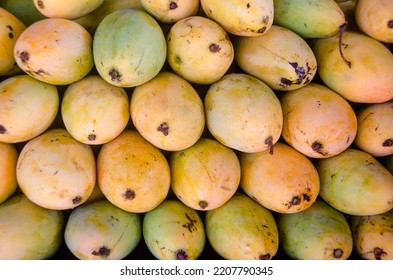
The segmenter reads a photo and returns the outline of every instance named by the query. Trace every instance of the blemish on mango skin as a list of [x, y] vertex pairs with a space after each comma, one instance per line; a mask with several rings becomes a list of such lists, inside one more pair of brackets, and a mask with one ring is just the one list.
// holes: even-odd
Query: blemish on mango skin
[[339, 248], [337, 248], [333, 250], [333, 257], [337, 259], [341, 258], [344, 254], [343, 250]]
[[38, 0], [37, 2], [37, 6], [41, 9], [44, 9], [45, 5], [44, 7], [44, 2], [42, 0]]
[[107, 246], [102, 246], [97, 250], [92, 251], [92, 255], [103, 257], [108, 257], [110, 255], [111, 251]]
[[123, 197], [127, 200], [133, 200], [136, 196], [136, 195], [135, 191], [134, 191], [129, 188], [128, 187], [124, 193], [123, 192]]
[[180, 249], [181, 250], [177, 250], [175, 253], [177, 261], [178, 260], [188, 260], [188, 256], [184, 250]]
[[165, 135], [163, 136], [168, 136], [169, 134], [169, 124], [167, 122], [163, 122], [157, 127], [157, 131], [161, 132]]
[[0, 134], [4, 134], [8, 131], [7, 130], [3, 125], [0, 125]]

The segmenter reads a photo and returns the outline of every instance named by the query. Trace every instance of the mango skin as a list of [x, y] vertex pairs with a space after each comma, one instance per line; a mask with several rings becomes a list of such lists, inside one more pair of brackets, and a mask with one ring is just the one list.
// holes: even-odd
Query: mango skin
[[349, 223], [352, 231], [354, 243], [354, 250], [362, 259], [373, 260], [393, 260], [393, 210], [377, 215], [353, 216], [349, 216]]
[[205, 225], [207, 237], [214, 250], [221, 256], [226, 259], [237, 260], [270, 260], [275, 256], [278, 250], [279, 242], [279, 237], [277, 225], [273, 216], [272, 212], [259, 204], [243, 193], [237, 192], [230, 200], [218, 208], [207, 211], [205, 217]]
[[315, 163], [320, 177], [320, 196], [330, 205], [343, 213], [351, 215], [375, 215], [390, 211], [393, 207], [393, 176], [376, 158], [365, 152], [354, 148], [348, 148], [340, 154], [330, 158], [320, 159]]
[[346, 219], [342, 213], [332, 207], [319, 197], [312, 206], [305, 210], [297, 213], [289, 214], [278, 214], [276, 217], [279, 233], [280, 245], [284, 252], [293, 259], [302, 260], [343, 260], [348, 259], [352, 252], [353, 248], [353, 240], [350, 227]]
[[125, 211], [117, 207], [104, 198], [99, 200], [82, 205], [71, 212], [66, 224], [64, 232], [64, 239], [68, 248], [78, 259], [89, 260], [119, 260], [124, 258], [133, 251], [140, 241], [142, 237], [142, 221], [139, 214]]
[[75, 19], [83, 16], [93, 11], [99, 7], [105, 0], [33, 0], [34, 4], [39, 12], [45, 16], [49, 18], [54, 18]]
[[146, 0], [140, 0], [141, 4], [145, 10], [159, 21], [159, 22], [169, 24], [177, 22], [179, 20], [187, 17], [196, 15], [199, 9], [200, 5], [200, 0], [182, 0], [184, 1], [178, 0], [177, 1], [159, 0], [152, 1]]
[[18, 152], [15, 145], [8, 143], [4, 143], [0, 142], [0, 204], [4, 202], [14, 194], [17, 188], [16, 171], [16, 165], [18, 157]]
[[390, 80], [393, 75], [393, 53], [380, 42], [371, 37], [355, 31], [347, 31], [343, 33], [342, 42], [342, 49], [343, 57], [340, 56], [339, 45], [339, 34], [326, 38], [315, 39], [311, 44], [312, 49], [317, 59], [318, 69], [317, 71], [323, 83], [349, 101], [359, 103], [380, 103], [388, 101], [393, 98], [393, 85]]
[[158, 206], [145, 214], [143, 221], [143, 234], [144, 240], [149, 250], [157, 259], [166, 260], [190, 260], [197, 259], [204, 249], [206, 238], [205, 230], [203, 221], [196, 210], [190, 208], [177, 200], [171, 199], [167, 199]]
[[50, 259], [59, 249], [63, 241], [63, 232], [65, 224], [65, 217], [62, 211], [48, 209], [39, 206], [31, 201], [23, 194], [19, 193], [14, 195], [5, 202], [0, 205], [0, 234], [1, 238], [0, 247], [0, 259], [7, 260], [33, 260]]

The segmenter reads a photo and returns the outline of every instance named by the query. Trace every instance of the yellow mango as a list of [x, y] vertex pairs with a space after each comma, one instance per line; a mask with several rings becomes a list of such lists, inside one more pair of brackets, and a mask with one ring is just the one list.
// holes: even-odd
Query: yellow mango
[[56, 18], [73, 19], [81, 17], [93, 11], [99, 7], [105, 0], [33, 0], [37, 10], [45, 16], [49, 18]]
[[16, 165], [18, 156], [18, 152], [16, 148], [13, 144], [5, 143], [0, 142], [0, 204], [10, 198], [15, 192], [17, 188], [16, 171]]
[[187, 17], [196, 15], [199, 9], [200, 4], [200, 0], [157, 0], [153, 1], [147, 0], [140, 0], [141, 4], [145, 10], [160, 22], [169, 24], [177, 22], [179, 20]]

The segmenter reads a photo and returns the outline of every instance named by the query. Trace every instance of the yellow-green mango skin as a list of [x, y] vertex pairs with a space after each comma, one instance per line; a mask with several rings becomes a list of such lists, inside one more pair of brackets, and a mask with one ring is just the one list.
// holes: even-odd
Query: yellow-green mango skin
[[344, 260], [349, 258], [352, 252], [353, 246], [353, 239], [349, 225], [343, 214], [326, 203], [322, 199], [318, 198], [312, 206], [304, 210], [297, 213], [287, 214], [277, 214], [276, 219], [279, 232], [280, 246], [283, 250], [290, 258], [300, 260]]
[[197, 259], [203, 251], [205, 245], [206, 237], [203, 221], [196, 210], [190, 208], [177, 200], [171, 199], [167, 199], [158, 206], [145, 214], [143, 221], [143, 234], [144, 240], [149, 250], [157, 259], [168, 260], [188, 260]]
[[21, 21], [22, 21], [25, 26], [28, 26], [33, 23], [39, 20], [46, 18], [44, 15], [39, 12], [34, 3], [34, 1], [8, 0], [2, 0], [0, 3], [0, 7], [2, 7], [14, 15]]
[[2, 132], [0, 134], [0, 142], [9, 143], [18, 143], [30, 140], [47, 130], [52, 124], [55, 119], [59, 109], [60, 98], [56, 86], [38, 80], [26, 74], [11, 76], [0, 83], [0, 92], [3, 92], [0, 96], [0, 124]]
[[165, 37], [163, 32], [157, 21], [145, 11], [137, 9], [123, 8], [112, 12], [101, 21], [96, 30], [93, 41], [93, 52], [95, 65], [98, 72], [107, 82], [116, 86], [125, 87], [133, 87], [144, 83], [148, 81], [158, 74], [165, 63], [167, 47]]
[[290, 29], [305, 39], [316, 38], [322, 38], [329, 37], [338, 33], [340, 25], [344, 24], [346, 22], [344, 13], [338, 4], [333, 0], [274, 0], [274, 19], [273, 23]]
[[341, 95], [348, 100], [357, 103], [380, 103], [388, 101], [393, 98], [393, 85], [392, 81], [393, 71], [393, 55], [389, 49], [385, 47], [382, 43], [368, 36], [358, 32], [350, 31], [343, 32], [342, 43], [342, 57], [339, 50], [339, 35], [314, 40], [311, 44], [312, 49], [317, 59], [318, 69], [317, 71], [324, 84]]
[[87, 260], [119, 260], [124, 258], [133, 251], [140, 241], [142, 237], [142, 224], [140, 214], [125, 211], [117, 207], [104, 198], [96, 201], [84, 204], [72, 211], [67, 221], [64, 233], [64, 239], [68, 248], [78, 259]]
[[0, 259], [7, 260], [35, 260], [48, 259], [56, 253], [62, 244], [63, 238], [63, 233], [65, 222], [65, 218], [62, 211], [46, 209], [30, 201], [24, 194], [16, 194], [0, 205]]
[[279, 236], [276, 222], [273, 216], [272, 212], [259, 204], [243, 193], [237, 192], [231, 199], [221, 206], [212, 210], [206, 212], [205, 219], [205, 225], [207, 237], [214, 250], [221, 256], [226, 259], [237, 260], [268, 260], [273, 258], [277, 254], [279, 243]]
[[346, 214], [353, 215], [374, 215], [383, 213], [393, 209], [393, 175], [375, 158], [366, 152], [353, 148], [348, 148], [340, 154], [330, 158], [320, 159], [316, 162], [316, 167], [320, 176], [320, 196], [333, 207]]
[[353, 216], [349, 216], [349, 222], [352, 232], [355, 252], [363, 259], [372, 260], [393, 260], [393, 210], [377, 215]]

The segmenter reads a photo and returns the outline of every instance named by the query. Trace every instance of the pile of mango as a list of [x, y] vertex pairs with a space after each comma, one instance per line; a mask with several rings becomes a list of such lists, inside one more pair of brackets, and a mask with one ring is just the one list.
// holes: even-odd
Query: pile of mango
[[[222, 259], [278, 259], [284, 256], [293, 259], [393, 259], [393, 0], [354, 0], [344, 1], [322, 0], [90, 0], [2, 0], [0, 11], [0, 259], [41, 259], [60, 258], [64, 249], [76, 259], [120, 259], [144, 257], [149, 254], [154, 258], [186, 260], [210, 257], [205, 253], [208, 248]], [[140, 256], [134, 252], [139, 248], [146, 249]]]

